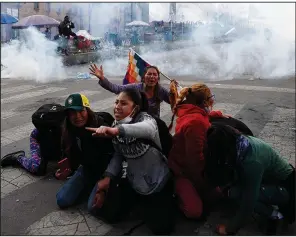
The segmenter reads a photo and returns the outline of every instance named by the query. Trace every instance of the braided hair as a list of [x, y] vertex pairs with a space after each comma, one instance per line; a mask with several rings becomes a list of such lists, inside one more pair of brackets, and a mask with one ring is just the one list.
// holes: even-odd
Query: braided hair
[[178, 106], [186, 103], [186, 98], [193, 97], [194, 97], [195, 104], [198, 106], [202, 106], [204, 105], [212, 109], [214, 102], [211, 98], [212, 98], [212, 94], [210, 89], [206, 85], [202, 83], [198, 83], [193, 85], [190, 87], [186, 87], [182, 89], [178, 93], [176, 81], [172, 81], [170, 85], [170, 97], [171, 109], [173, 113], [169, 127], [169, 130], [171, 130], [173, 126], [173, 122], [178, 109]]
[[236, 142], [241, 133], [237, 130], [228, 125], [214, 124], [208, 129], [207, 134], [207, 140], [205, 154], [205, 174], [211, 183], [215, 186], [219, 185], [224, 185], [234, 180], [235, 172], [237, 152]]

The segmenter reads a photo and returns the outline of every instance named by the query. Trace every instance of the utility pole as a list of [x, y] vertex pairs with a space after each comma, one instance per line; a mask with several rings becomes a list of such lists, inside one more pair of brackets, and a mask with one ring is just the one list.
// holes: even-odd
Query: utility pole
[[170, 12], [169, 10], [170, 18], [170, 25], [171, 31], [172, 41], [173, 39], [173, 22], [177, 21], [176, 20], [176, 3], [170, 3], [170, 10], [169, 8]]
[[131, 23], [133, 20], [133, 3], [131, 3]]
[[183, 41], [184, 27], [184, 15], [182, 12], [181, 18], [181, 22], [182, 26], [181, 24], [182, 28], [182, 39]]
[[90, 35], [91, 33], [91, 3], [88, 3], [88, 10], [89, 20], [89, 24], [88, 29]]

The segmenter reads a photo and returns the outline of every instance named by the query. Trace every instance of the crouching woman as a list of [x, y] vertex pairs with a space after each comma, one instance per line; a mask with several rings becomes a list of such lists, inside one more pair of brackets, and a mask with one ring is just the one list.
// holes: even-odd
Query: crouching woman
[[[90, 200], [88, 206], [91, 212], [98, 211], [99, 215], [109, 222], [113, 222], [118, 221], [123, 214], [127, 213], [133, 205], [137, 203], [141, 204], [141, 211], [143, 219], [154, 235], [168, 235], [174, 227], [173, 186], [169, 169], [167, 165], [166, 159], [158, 149], [150, 143], [145, 141], [150, 140], [161, 149], [161, 144], [157, 124], [154, 118], [147, 114], [148, 104], [145, 94], [134, 89], [126, 89], [117, 96], [114, 108], [114, 114], [115, 120], [113, 127], [87, 128], [88, 130], [93, 131], [93, 136], [113, 137], [113, 144], [115, 149], [115, 153], [107, 168], [103, 179], [98, 182], [92, 193], [93, 200]], [[127, 161], [127, 178], [121, 180], [122, 162]]]
[[237, 233], [243, 226], [254, 211], [259, 214], [266, 217], [268, 221], [265, 235], [276, 235], [276, 229], [277, 225], [281, 219], [290, 223], [295, 222], [295, 168], [283, 157], [267, 143], [255, 137], [242, 135], [241, 133], [229, 126], [217, 124], [211, 126], [207, 133], [207, 148], [206, 157], [205, 174], [214, 186], [227, 186], [225, 193], [228, 198], [239, 201], [240, 205], [236, 215], [225, 225], [218, 225], [217, 230], [218, 234], [223, 235], [232, 235]]
[[66, 119], [63, 127], [62, 142], [64, 148], [64, 152], [70, 163], [71, 169], [76, 171], [72, 177], [61, 187], [56, 196], [57, 205], [61, 208], [68, 208], [80, 202], [90, 194], [93, 188], [100, 179], [111, 159], [114, 151], [111, 138], [105, 138], [93, 137], [91, 132], [85, 130], [85, 126], [94, 126], [98, 127], [103, 126], [111, 126], [114, 120], [110, 114], [103, 112], [95, 112], [91, 110], [87, 97], [81, 94], [72, 94], [67, 98], [65, 103], [66, 111]]

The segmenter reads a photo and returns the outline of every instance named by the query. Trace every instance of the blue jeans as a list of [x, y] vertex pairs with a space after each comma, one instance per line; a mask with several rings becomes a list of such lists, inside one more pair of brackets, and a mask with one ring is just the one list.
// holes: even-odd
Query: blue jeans
[[[87, 184], [87, 181], [84, 174], [83, 168], [81, 165], [74, 174], [60, 189], [57, 193], [56, 196], [57, 205], [61, 208], [66, 208], [74, 205], [78, 201], [79, 197], [85, 193], [83, 192], [87, 192], [86, 188]], [[93, 189], [88, 199], [88, 210], [91, 210], [94, 200], [97, 188], [97, 184], [96, 184]]]

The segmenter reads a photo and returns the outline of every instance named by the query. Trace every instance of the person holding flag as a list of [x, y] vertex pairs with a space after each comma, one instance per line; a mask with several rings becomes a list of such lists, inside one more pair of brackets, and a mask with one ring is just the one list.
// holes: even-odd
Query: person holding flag
[[163, 100], [170, 105], [169, 91], [163, 87], [159, 84], [160, 76], [160, 72], [158, 68], [149, 64], [144, 60], [134, 51], [129, 51], [129, 62], [127, 71], [124, 79], [123, 80], [123, 85], [114, 84], [107, 79], [104, 75], [102, 64], [99, 68], [94, 64], [90, 66], [90, 74], [96, 76], [99, 80], [99, 84], [105, 89], [113, 93], [118, 94], [127, 88], [134, 88], [140, 91], [144, 91], [148, 99], [149, 106], [148, 113], [151, 115], [160, 118], [160, 104]]

